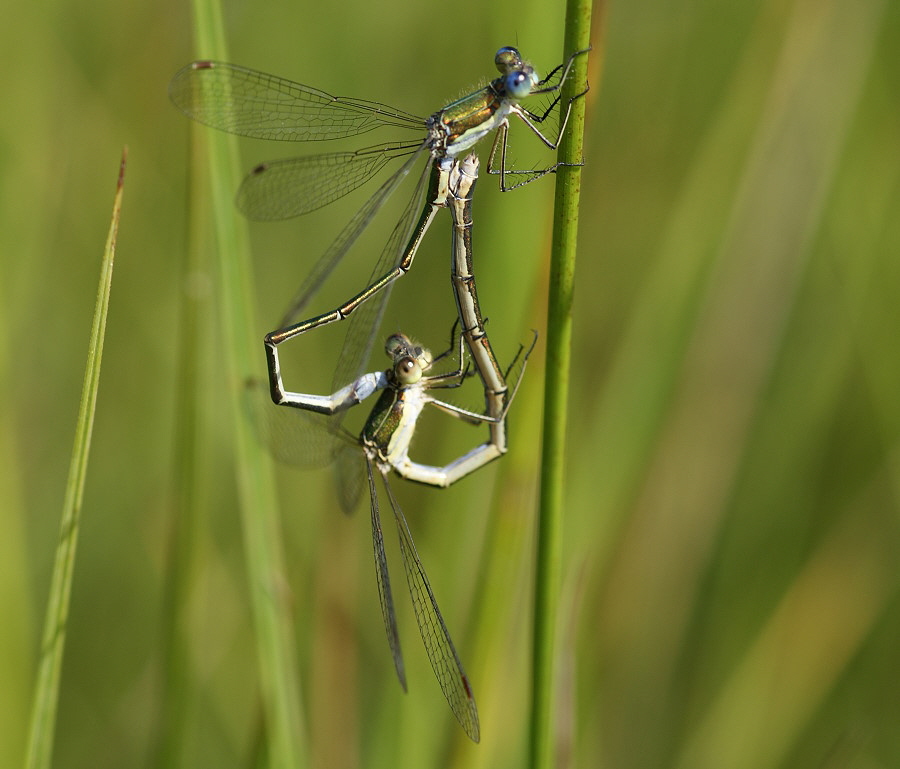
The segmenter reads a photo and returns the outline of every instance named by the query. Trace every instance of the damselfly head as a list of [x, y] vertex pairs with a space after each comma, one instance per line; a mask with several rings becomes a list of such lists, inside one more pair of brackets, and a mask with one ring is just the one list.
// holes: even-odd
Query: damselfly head
[[411, 340], [405, 334], [397, 333], [388, 337], [385, 346], [386, 353], [393, 360], [393, 373], [398, 383], [405, 385], [417, 382], [430, 367], [433, 359], [430, 352]]
[[495, 64], [499, 72], [504, 75], [503, 80], [504, 88], [509, 97], [516, 99], [524, 98], [530, 94], [532, 87], [538, 83], [539, 77], [532, 66], [523, 61], [518, 50], [513, 47], [504, 47], [499, 49], [495, 57]]

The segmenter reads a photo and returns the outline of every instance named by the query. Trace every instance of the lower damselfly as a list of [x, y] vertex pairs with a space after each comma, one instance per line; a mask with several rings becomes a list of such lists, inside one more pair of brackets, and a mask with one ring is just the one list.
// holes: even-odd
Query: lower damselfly
[[[442, 467], [414, 462], [408, 454], [419, 416], [427, 405], [474, 425], [505, 419], [533, 345], [527, 350], [521, 349], [504, 376], [512, 381], [503, 411], [496, 417], [465, 409], [432, 396], [435, 390], [459, 387], [469, 374], [463, 337], [454, 330], [449, 350], [436, 358], [402, 334], [390, 335], [384, 347], [392, 363], [388, 370], [368, 373], [328, 396], [285, 391], [276, 346], [268, 346], [270, 396], [278, 404], [293, 407], [290, 446], [272, 439], [275, 433], [285, 435], [285, 423], [272, 425], [271, 407], [255, 415], [275, 456], [287, 462], [314, 465], [335, 461], [342, 472], [341, 507], [351, 511], [364, 485], [362, 470], [368, 483], [376, 578], [384, 625], [397, 675], [405, 691], [407, 686], [382, 531], [375, 476], [380, 474], [397, 524], [400, 550], [416, 620], [431, 666], [454, 715], [472, 740], [480, 741], [479, 720], [472, 687], [459, 658], [416, 549], [407, 521], [387, 479], [391, 471], [406, 479], [433, 486], [446, 487], [479, 468], [494, 457], [491, 442], [483, 443]], [[359, 435], [354, 437], [332, 417], [381, 392]], [[439, 361], [456, 357], [455, 367], [446, 373], [426, 375]]]
[[[555, 137], [548, 137], [540, 127], [560, 102], [560, 90], [570, 73], [575, 59], [588, 51], [577, 51], [542, 80], [514, 47], [503, 47], [494, 58], [500, 75], [484, 87], [424, 118], [372, 101], [331, 95], [320, 90], [232, 64], [198, 60], [176, 73], [168, 90], [173, 101], [186, 115], [208, 126], [247, 137], [300, 142], [346, 138], [384, 127], [424, 132], [424, 137], [411, 141], [393, 141], [349, 152], [332, 152], [259, 164], [245, 179], [237, 195], [238, 208], [251, 218], [263, 220], [283, 219], [310, 212], [340, 198], [367, 181], [393, 159], [406, 159], [351, 219], [312, 268], [278, 327], [294, 334], [354, 315], [332, 380], [335, 387], [360, 375], [366, 364], [392, 282], [411, 267], [416, 250], [438, 207], [446, 203], [434, 203], [440, 163], [460, 156], [488, 134], [497, 131], [488, 160], [488, 172], [499, 174], [501, 190], [513, 189], [556, 170], [559, 162], [540, 169], [514, 169], [507, 166], [509, 116], [518, 117], [549, 149], [555, 149], [567, 124], [573, 100], [587, 92], [586, 88], [565, 105]], [[368, 287], [333, 312], [295, 323], [340, 261], [421, 157], [429, 158], [414, 191], [375, 266]], [[518, 104], [523, 98], [546, 94], [551, 100], [541, 112], [533, 112]], [[378, 293], [381, 301], [367, 302]]]

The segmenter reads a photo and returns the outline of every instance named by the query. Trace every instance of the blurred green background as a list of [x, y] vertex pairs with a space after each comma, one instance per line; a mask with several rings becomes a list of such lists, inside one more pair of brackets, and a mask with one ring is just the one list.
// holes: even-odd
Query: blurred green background
[[[577, 285], [568, 504], [558, 675], [560, 766], [633, 768], [894, 767], [900, 765], [900, 607], [898, 603], [900, 240], [900, 4], [879, 0], [645, 2], [596, 9]], [[21, 762], [99, 266], [122, 144], [131, 151], [66, 649], [54, 762], [55, 767], [253, 766], [259, 753], [260, 707], [228, 422], [216, 413], [226, 394], [212, 268], [186, 267], [189, 124], [166, 99], [173, 72], [194, 58], [186, 3], [7, 3], [0, 33], [0, 385], [0, 766]], [[449, 714], [420, 647], [396, 559], [393, 565], [411, 691], [404, 697], [394, 677], [377, 610], [367, 515], [340, 516], [328, 471], [279, 471], [288, 571], [284, 588], [293, 604], [308, 751], [315, 767], [519, 767], [527, 746], [531, 577], [543, 352], [540, 341], [513, 414], [508, 457], [445, 492], [394, 483], [479, 701], [483, 744], [470, 745]], [[505, 1], [434, 6], [389, 0], [377, 4], [229, 3], [225, 10], [232, 60], [341, 94], [378, 100], [426, 115], [490, 77], [494, 50], [513, 43], [544, 72], [561, 60], [563, 6]], [[485, 177], [475, 203], [479, 289], [496, 349], [504, 358], [543, 321], [552, 191], [549, 180], [503, 196]], [[252, 226], [259, 338], [273, 326], [310, 263], [365, 197], [364, 192], [299, 221]], [[454, 316], [447, 284], [448, 217], [440, 215], [410, 276], [395, 291], [386, 325], [440, 348]], [[198, 496], [188, 511], [178, 497], [180, 336], [186, 303], [196, 303], [204, 320], [194, 346], [207, 398], [200, 413]], [[295, 389], [326, 390], [337, 337], [326, 330], [292, 349]], [[471, 431], [437, 418], [425, 422], [414, 449], [423, 461], [444, 461], [472, 443]], [[176, 615], [188, 630], [185, 695], [176, 714], [164, 710], [169, 632]], [[383, 231], [377, 228], [321, 300], [323, 309], [360, 286]], [[166, 598], [176, 551], [186, 543], [185, 599], [175, 608]], [[244, 168], [298, 149], [248, 141], [242, 145]], [[547, 159], [514, 124], [511, 147], [526, 164]]]

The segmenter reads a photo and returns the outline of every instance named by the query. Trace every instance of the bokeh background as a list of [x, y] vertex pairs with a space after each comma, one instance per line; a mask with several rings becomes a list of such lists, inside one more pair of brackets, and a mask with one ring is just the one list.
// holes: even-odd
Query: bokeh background
[[[900, 4], [886, 0], [637, 1], [596, 9], [576, 303], [558, 679], [560, 766], [638, 769], [894, 767], [900, 765], [900, 608], [898, 604], [900, 240]], [[167, 100], [167, 80], [193, 56], [187, 3], [48, 2], [5, 4], [0, 33], [0, 563], [0, 766], [20, 765], [98, 274], [122, 144], [131, 152], [68, 632], [54, 763], [56, 767], [258, 766], [262, 725], [229, 425], [219, 409], [228, 391], [218, 328], [215, 265], [186, 267], [189, 125]], [[445, 492], [394, 483], [479, 700], [483, 744], [470, 745], [446, 708], [416, 636], [397, 559], [393, 563], [411, 692], [403, 695], [394, 677], [378, 616], [367, 514], [340, 515], [328, 471], [279, 470], [287, 591], [293, 606], [308, 753], [313, 767], [521, 767], [527, 747], [530, 609], [543, 350], [539, 341], [511, 420], [512, 449], [506, 458]], [[562, 57], [563, 6], [539, 2], [383, 3], [227, 3], [225, 10], [232, 60], [338, 93], [375, 99], [424, 115], [484, 82], [498, 46], [515, 44], [544, 72]], [[483, 178], [475, 204], [479, 288], [496, 349], [507, 357], [543, 323], [553, 181], [504, 195]], [[308, 265], [365, 197], [364, 192], [299, 221], [252, 226], [258, 335], [272, 328]], [[386, 322], [439, 349], [454, 316], [447, 281], [448, 221], [443, 215], [393, 298]], [[178, 418], [185, 348], [199, 364], [203, 398], [191, 504], [179, 497], [183, 430]], [[339, 337], [326, 330], [293, 348], [296, 389], [325, 390]], [[472, 431], [437, 417], [424, 422], [415, 449], [425, 461], [444, 461], [472, 443]], [[166, 712], [167, 658], [176, 616], [186, 629], [186, 688], [179, 713]], [[383, 231], [377, 227], [322, 297], [323, 309], [360, 286]], [[249, 140], [241, 145], [244, 167], [298, 150]], [[525, 166], [546, 159], [521, 126], [513, 126], [513, 150]], [[168, 599], [174, 563], [186, 564], [186, 594], [176, 607]], [[186, 349], [182, 321], [190, 303], [204, 320]]]

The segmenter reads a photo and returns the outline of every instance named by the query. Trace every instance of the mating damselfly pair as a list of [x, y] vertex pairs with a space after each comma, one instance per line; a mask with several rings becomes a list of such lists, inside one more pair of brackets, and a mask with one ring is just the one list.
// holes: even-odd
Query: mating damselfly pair
[[[499, 175], [501, 189], [508, 191], [557, 170], [559, 162], [537, 170], [512, 169], [507, 166], [507, 135], [510, 115], [520, 118], [549, 149], [555, 149], [568, 121], [574, 97], [561, 108], [557, 135], [551, 140], [540, 127], [560, 104], [561, 89], [580, 50], [541, 79], [513, 47], [503, 47], [494, 56], [500, 76], [481, 89], [423, 119], [377, 102], [331, 95], [320, 90], [235, 65], [209, 61], [196, 61], [176, 74], [170, 86], [170, 97], [185, 114], [201, 123], [243, 136], [284, 141], [318, 141], [351, 137], [380, 128], [412, 129], [424, 133], [424, 138], [379, 144], [353, 151], [325, 153], [260, 164], [244, 179], [237, 196], [237, 207], [252, 219], [282, 219], [313, 211], [355, 190], [394, 158], [403, 162], [350, 220], [311, 269], [278, 327], [265, 338], [270, 393], [275, 403], [295, 407], [307, 426], [318, 418], [332, 441], [307, 462], [337, 461], [345, 476], [339, 491], [345, 509], [352, 508], [364, 484], [358, 479], [363, 468], [368, 481], [377, 581], [384, 624], [398, 677], [407, 688], [384, 548], [374, 470], [382, 476], [398, 528], [402, 558], [417, 621], [433, 670], [457, 719], [472, 739], [478, 742], [480, 731], [473, 691], [445, 625], [402, 512], [386, 480], [389, 472], [429, 485], [448, 486], [506, 451], [505, 419], [530, 350], [520, 350], [509, 369], [499, 366], [488, 339], [475, 289], [471, 235], [471, 193], [478, 175], [478, 157], [467, 152], [482, 138], [496, 131], [488, 161], [487, 172]], [[393, 282], [410, 270], [418, 248], [439, 208], [450, 208], [453, 221], [451, 277], [458, 313], [448, 351], [436, 358], [401, 333], [389, 337], [385, 348], [393, 364], [386, 371], [363, 374]], [[410, 199], [381, 252], [368, 285], [334, 310], [299, 321], [312, 299], [394, 191], [424, 156], [427, 160]], [[348, 328], [333, 376], [334, 395], [320, 396], [285, 391], [281, 378], [278, 345], [309, 331], [347, 318]], [[418, 464], [407, 455], [419, 415], [426, 404], [467, 422], [489, 425], [489, 440], [442, 468]], [[484, 412], [473, 412], [432, 397], [431, 390], [458, 386], [470, 375], [468, 357], [486, 392]], [[350, 436], [340, 425], [346, 411], [377, 391], [381, 393], [359, 437]], [[543, 94], [551, 99], [540, 114], [518, 104], [525, 97]], [[436, 362], [453, 359], [452, 370], [427, 375]]]

